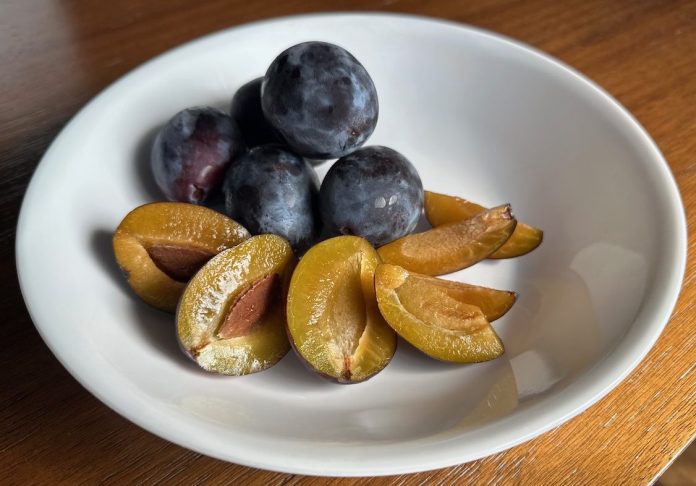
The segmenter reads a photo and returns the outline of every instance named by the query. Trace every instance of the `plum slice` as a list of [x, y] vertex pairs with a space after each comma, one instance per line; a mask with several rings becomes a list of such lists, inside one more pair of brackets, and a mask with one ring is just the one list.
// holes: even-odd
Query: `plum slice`
[[[464, 220], [486, 211], [485, 207], [470, 201], [454, 196], [425, 191], [425, 208], [426, 216], [431, 225], [435, 227]], [[527, 224], [519, 222], [510, 238], [497, 250], [487, 257], [494, 259], [512, 258], [526, 254], [537, 248], [543, 240], [543, 231]]]
[[457, 271], [472, 265], [488, 257], [505, 243], [513, 232], [516, 224], [509, 205], [503, 205], [480, 213], [468, 219], [436, 227], [430, 230], [401, 238], [380, 248], [378, 253], [384, 262], [401, 266], [410, 271], [428, 275], [440, 275]]
[[[503, 344], [491, 326], [485, 313], [479, 306], [461, 300], [462, 295], [447, 291], [457, 285], [454, 281], [447, 285], [441, 285], [433, 279], [422, 278], [411, 274], [399, 266], [383, 264], [378, 266], [375, 273], [375, 283], [377, 300], [380, 311], [388, 323], [399, 335], [421, 351], [435, 359], [458, 363], [469, 363], [487, 361], [498, 357], [504, 353]], [[496, 294], [503, 300], [509, 301], [503, 294]], [[506, 308], [507, 304], [503, 303], [501, 307]]]

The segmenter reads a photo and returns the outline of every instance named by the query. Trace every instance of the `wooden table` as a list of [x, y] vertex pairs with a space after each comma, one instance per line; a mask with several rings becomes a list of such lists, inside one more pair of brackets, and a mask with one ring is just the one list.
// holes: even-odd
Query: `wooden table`
[[[107, 2], [80, 0], [3, 0], [0, 4], [0, 262], [3, 283], [0, 305], [3, 327], [1, 427], [0, 432], [0, 484], [156, 483], [307, 484], [333, 483], [362, 484], [368, 479], [326, 480], [256, 470], [211, 459], [169, 443], [138, 428], [93, 398], [62, 368], [38, 336], [25, 309], [16, 281], [13, 252], [16, 218], [27, 183], [44, 150], [72, 115], [110, 82], [160, 52], [207, 33], [252, 20], [295, 13], [327, 10], [329, 2], [314, 0], [271, 2], [247, 0], [186, 2], [182, 0], [134, 0]], [[488, 0], [482, 2], [397, 0], [379, 1], [343, 0], [331, 2], [331, 10], [386, 10], [442, 17], [497, 31], [537, 47], [571, 64], [604, 87], [637, 116], [659, 145], [676, 175], [692, 226], [696, 201], [696, 2], [647, 1], [623, 2], [594, 0], [577, 2]], [[696, 334], [693, 329], [696, 286], [692, 251], [682, 294], [674, 315], [654, 349], [632, 375], [606, 398], [568, 423], [525, 444], [483, 460], [433, 472], [373, 480], [379, 484], [575, 484], [649, 484], [696, 434]], [[689, 247], [696, 242], [692, 232]]]

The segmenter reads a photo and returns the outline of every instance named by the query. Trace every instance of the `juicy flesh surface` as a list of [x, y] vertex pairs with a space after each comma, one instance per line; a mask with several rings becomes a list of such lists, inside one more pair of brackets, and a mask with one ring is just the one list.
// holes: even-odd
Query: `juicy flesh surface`
[[377, 269], [376, 278], [377, 296], [380, 310], [389, 324], [401, 336], [423, 352], [437, 359], [462, 363], [476, 362], [494, 359], [503, 353], [502, 344], [482, 312], [478, 307], [464, 303], [450, 297], [444, 289], [423, 279], [414, 279], [402, 268], [390, 265], [382, 265]]
[[512, 306], [516, 300], [517, 296], [515, 292], [500, 290], [457, 282], [450, 281], [429, 276], [413, 273], [409, 273], [409, 281], [416, 282], [422, 281], [437, 288], [442, 292], [453, 299], [463, 303], [472, 305], [480, 308], [486, 318], [490, 322], [496, 320], [504, 315]]
[[430, 230], [401, 238], [379, 249], [379, 254], [385, 262], [401, 266], [411, 271], [428, 275], [440, 275], [463, 269], [485, 258], [499, 248], [510, 237], [517, 221], [510, 215], [510, 209], [508, 205], [495, 208], [479, 214], [469, 219], [434, 228]]
[[374, 292], [374, 269], [379, 261], [376, 254], [367, 241], [351, 236], [342, 236], [322, 243], [306, 253], [293, 276], [288, 303], [288, 326], [296, 349], [302, 358], [320, 373], [343, 382], [353, 382], [365, 379], [382, 369], [391, 358], [395, 349], [395, 337], [378, 312]]
[[[259, 235], [215, 256], [193, 278], [182, 295], [177, 314], [177, 330], [181, 344], [204, 369], [220, 373], [235, 375], [250, 373], [264, 369], [274, 364], [288, 351], [289, 347], [284, 327], [283, 301], [279, 299], [259, 313], [246, 313], [252, 322], [247, 322], [243, 334], [239, 323], [228, 324], [224, 321], [234, 312], [234, 302], [239, 303], [254, 283], [265, 282], [272, 284], [273, 275], [277, 274], [280, 281], [287, 282], [294, 266], [294, 256], [288, 242], [274, 235]], [[272, 292], [270, 284], [265, 290]]]
[[[470, 218], [486, 210], [486, 208], [476, 203], [458, 197], [425, 191], [425, 198], [424, 203], [426, 216], [431, 225], [435, 227], [453, 223]], [[488, 258], [511, 258], [525, 254], [536, 248], [541, 242], [543, 238], [543, 232], [539, 229], [519, 221], [510, 238], [497, 250], [491, 254]]]
[[408, 278], [401, 286], [395, 289], [396, 293], [403, 308], [412, 315], [428, 326], [433, 326], [448, 331], [455, 331], [465, 333], [473, 333], [488, 325], [486, 320], [480, 308], [459, 301], [449, 296], [441, 289], [435, 286], [421, 283]]
[[360, 275], [361, 255], [357, 253], [343, 262], [339, 263], [337, 271], [337, 278], [332, 297], [332, 303], [328, 308], [325, 318], [319, 320], [319, 325], [323, 330], [323, 337], [335, 346], [342, 362], [349, 362], [354, 353], [365, 330], [367, 314]]
[[127, 215], [119, 227], [120, 232], [139, 238], [146, 246], [161, 243], [170, 243], [180, 245], [192, 244], [204, 248], [209, 248], [217, 253], [246, 239], [250, 236], [247, 230], [237, 223], [223, 215], [205, 207], [185, 203], [162, 202], [147, 204], [137, 208]]

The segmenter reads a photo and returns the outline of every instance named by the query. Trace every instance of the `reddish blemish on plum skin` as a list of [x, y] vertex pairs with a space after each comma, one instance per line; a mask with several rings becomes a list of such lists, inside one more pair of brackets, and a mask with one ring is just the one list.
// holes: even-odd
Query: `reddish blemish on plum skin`
[[155, 180], [158, 186], [169, 200], [199, 204], [203, 203], [220, 188], [226, 169], [234, 158], [244, 150], [244, 145], [238, 125], [227, 115], [218, 109], [207, 107], [185, 109], [174, 116], [159, 132], [153, 144], [150, 163]]

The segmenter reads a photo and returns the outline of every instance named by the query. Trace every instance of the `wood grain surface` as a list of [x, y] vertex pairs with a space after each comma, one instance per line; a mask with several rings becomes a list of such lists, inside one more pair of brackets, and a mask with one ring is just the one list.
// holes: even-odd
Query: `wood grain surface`
[[[204, 34], [252, 20], [294, 13], [329, 10], [377, 10], [405, 12], [452, 19], [499, 32], [538, 47], [572, 65], [603, 86], [636, 115], [660, 146], [678, 181], [693, 231], [696, 200], [696, 2], [583, 0], [577, 2], [488, 0], [482, 2], [394, 0], [371, 2], [358, 0], [326, 2], [318, 0], [271, 2], [244, 0], [187, 2], [182, 0], [129, 0], [114, 2], [79, 0], [1, 0], [0, 5], [0, 255], [3, 352], [0, 356], [2, 400], [0, 404], [0, 484], [286, 484], [563, 484], [634, 485], [650, 483], [696, 434], [696, 335], [694, 331], [696, 298], [695, 261], [691, 251], [683, 290], [672, 319], [654, 349], [633, 374], [607, 397], [570, 422], [525, 444], [479, 461], [437, 471], [395, 477], [328, 480], [261, 471], [210, 459], [157, 438], [120, 417], [89, 394], [63, 369], [38, 336], [26, 311], [17, 284], [13, 246], [17, 214], [26, 185], [43, 152], [61, 128], [80, 107], [112, 81], [158, 53]], [[692, 230], [688, 248], [692, 250], [696, 239]]]

